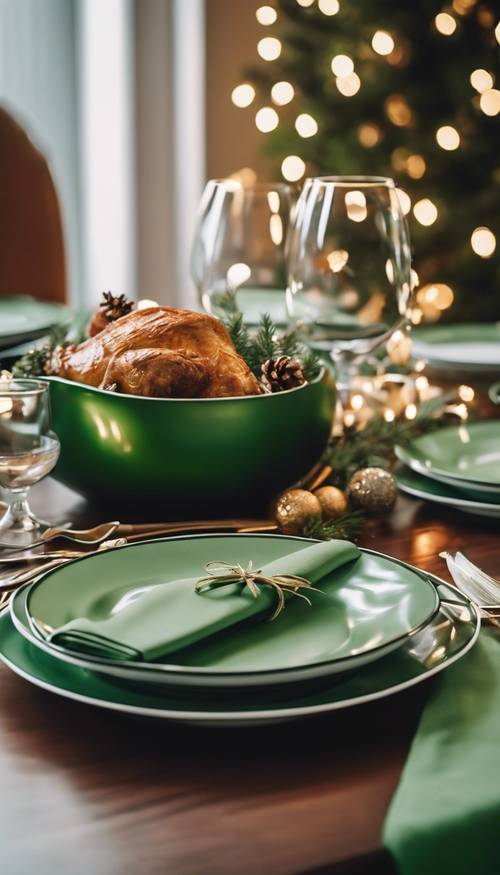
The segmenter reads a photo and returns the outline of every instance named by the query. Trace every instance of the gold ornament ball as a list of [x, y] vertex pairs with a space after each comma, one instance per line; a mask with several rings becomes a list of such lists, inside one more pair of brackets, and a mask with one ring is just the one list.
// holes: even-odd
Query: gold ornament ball
[[347, 510], [347, 498], [344, 492], [335, 486], [327, 485], [316, 490], [314, 493], [320, 504], [323, 521], [334, 520], [341, 516]]
[[397, 489], [394, 478], [389, 472], [377, 467], [372, 467], [357, 471], [350, 480], [347, 491], [350, 502], [356, 508], [372, 515], [382, 515], [391, 509], [396, 499]]
[[296, 488], [285, 490], [278, 498], [275, 504], [274, 514], [275, 520], [280, 530], [284, 534], [296, 535], [302, 533], [303, 527], [309, 518], [314, 517], [319, 519], [321, 516], [321, 507], [318, 498], [309, 491]]

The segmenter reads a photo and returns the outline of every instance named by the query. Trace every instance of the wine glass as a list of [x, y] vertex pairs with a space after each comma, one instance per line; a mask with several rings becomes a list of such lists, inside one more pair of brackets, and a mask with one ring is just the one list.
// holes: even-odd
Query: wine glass
[[228, 295], [234, 295], [247, 324], [257, 324], [263, 312], [268, 312], [277, 324], [287, 324], [285, 300], [286, 278], [285, 245], [290, 214], [295, 198], [294, 188], [282, 183], [258, 184], [246, 187], [236, 179], [209, 180], [202, 197], [192, 251], [191, 272], [199, 293], [201, 303], [207, 312], [220, 316], [223, 312], [223, 304]]
[[0, 522], [0, 540], [3, 545], [27, 546], [38, 538], [49, 525], [37, 519], [30, 509], [27, 499], [29, 488], [49, 473], [54, 467], [58, 459], [60, 446], [58, 438], [50, 429], [49, 385], [47, 381], [31, 379], [17, 379], [9, 375], [0, 377], [0, 486], [5, 493], [8, 501], [8, 508]]
[[411, 259], [408, 230], [395, 183], [391, 178], [358, 176], [333, 176], [307, 179], [298, 201], [288, 239], [288, 282], [286, 298], [288, 314], [310, 346], [329, 353], [335, 362], [341, 400], [345, 403], [353, 370], [359, 359], [370, 354], [406, 322], [411, 302]]

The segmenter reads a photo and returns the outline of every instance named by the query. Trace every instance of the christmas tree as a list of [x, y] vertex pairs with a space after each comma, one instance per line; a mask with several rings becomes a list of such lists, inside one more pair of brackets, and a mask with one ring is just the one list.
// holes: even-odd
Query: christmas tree
[[393, 176], [401, 187], [401, 202], [410, 222], [419, 288], [412, 318], [415, 324], [423, 320], [486, 321], [500, 318], [500, 266], [497, 243], [500, 232], [500, 153], [499, 144], [500, 90], [496, 89], [500, 35], [499, 14], [491, 1], [455, 0], [449, 7], [433, 0], [392, 3], [382, 0], [278, 0], [274, 5], [256, 6], [256, 16], [263, 29], [257, 48], [259, 63], [244, 72], [244, 81], [233, 90], [233, 103], [256, 113], [256, 126], [267, 135], [264, 147], [278, 174], [296, 183], [306, 175], [367, 174]]

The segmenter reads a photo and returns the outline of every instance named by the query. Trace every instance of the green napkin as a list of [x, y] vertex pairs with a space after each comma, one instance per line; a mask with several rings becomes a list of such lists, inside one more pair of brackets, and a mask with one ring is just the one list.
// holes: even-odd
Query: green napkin
[[[237, 583], [199, 594], [194, 589], [196, 579], [189, 578], [161, 583], [149, 589], [129, 593], [121, 608], [103, 620], [93, 620], [85, 617], [72, 620], [52, 633], [49, 641], [64, 647], [107, 658], [151, 661], [194, 643], [219, 631], [256, 615], [268, 612], [274, 607], [276, 596], [271, 587], [259, 586], [259, 597], [254, 598], [247, 588]], [[337, 568], [360, 555], [359, 549], [350, 542], [332, 540], [313, 545], [267, 564], [261, 568], [263, 575], [291, 574], [303, 577], [314, 584]], [[304, 622], [310, 608], [304, 602]], [[212, 555], [211, 560], [225, 558]], [[200, 567], [200, 577], [205, 571]]]
[[384, 826], [384, 842], [397, 861], [402, 875], [495, 875], [500, 872], [500, 642], [493, 633], [483, 631], [476, 646], [466, 657], [440, 675], [422, 717]]

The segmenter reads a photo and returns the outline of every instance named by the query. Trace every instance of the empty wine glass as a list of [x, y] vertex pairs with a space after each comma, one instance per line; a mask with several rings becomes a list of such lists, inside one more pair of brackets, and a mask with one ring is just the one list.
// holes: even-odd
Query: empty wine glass
[[30, 545], [49, 525], [37, 519], [31, 511], [27, 499], [29, 488], [49, 473], [57, 462], [60, 447], [58, 438], [50, 429], [49, 383], [42, 380], [13, 378], [9, 375], [3, 375], [0, 379], [0, 485], [6, 496], [9, 506], [0, 521], [0, 543], [15, 546]]
[[284, 324], [287, 320], [285, 301], [286, 276], [285, 245], [291, 208], [295, 200], [294, 188], [282, 183], [257, 184], [249, 187], [234, 179], [209, 180], [202, 197], [192, 251], [191, 268], [193, 279], [197, 287], [202, 305], [210, 313], [221, 316], [221, 305], [228, 293], [235, 294], [237, 304], [248, 324], [257, 324], [263, 312], [269, 312], [276, 324]]
[[298, 201], [288, 239], [288, 268], [287, 307], [291, 319], [299, 327], [307, 344], [319, 350], [328, 351], [335, 361], [341, 400], [346, 400], [353, 368], [358, 359], [369, 354], [389, 338], [392, 332], [405, 323], [412, 298], [410, 284], [411, 258], [407, 226], [394, 180], [382, 177], [333, 177], [308, 178]]

